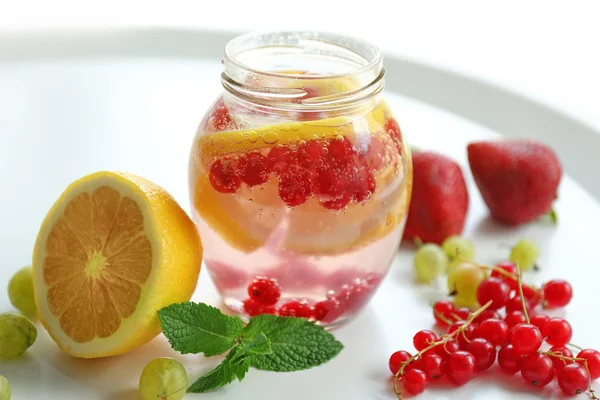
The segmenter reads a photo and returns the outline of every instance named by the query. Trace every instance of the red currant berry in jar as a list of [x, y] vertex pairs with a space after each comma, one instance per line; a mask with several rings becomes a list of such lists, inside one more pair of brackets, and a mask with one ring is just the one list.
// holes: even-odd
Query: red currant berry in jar
[[295, 153], [289, 148], [278, 144], [278, 146], [271, 148], [267, 156], [266, 164], [268, 173], [274, 173], [278, 175], [282, 174], [289, 164], [296, 164]]
[[[515, 295], [515, 296], [511, 298], [506, 302], [505, 309], [507, 314], [514, 311], [519, 311], [523, 312], [523, 307], [522, 305], [521, 298], [519, 295]], [[526, 309], [528, 313], [531, 311], [531, 306], [528, 300], [526, 299], [525, 298], [525, 303]]]
[[297, 149], [297, 156], [302, 166], [310, 169], [317, 168], [321, 168], [324, 163], [324, 158], [326, 153], [325, 148], [326, 147], [325, 142], [318, 140], [311, 140], [307, 142], [299, 145]]
[[550, 319], [550, 317], [546, 315], [540, 314], [536, 315], [535, 315], [530, 318], [530, 322], [533, 326], [534, 325], [539, 328], [541, 332], [543, 337], [547, 337], [545, 326], [546, 328], [546, 324]]
[[455, 321], [452, 314], [456, 311], [454, 305], [451, 301], [447, 300], [440, 300], [435, 303], [433, 309], [434, 317], [437, 322], [442, 325], [448, 325], [446, 321]]
[[241, 179], [239, 175], [238, 160], [233, 158], [223, 158], [215, 161], [211, 166], [209, 172], [209, 180], [213, 188], [220, 193], [234, 193], [239, 187], [241, 183]]
[[484, 371], [490, 368], [493, 364], [496, 358], [496, 350], [494, 346], [488, 341], [482, 338], [475, 338], [468, 343], [467, 350], [470, 353], [475, 357], [476, 363], [476, 367], [478, 371]]
[[572, 329], [570, 324], [565, 320], [561, 318], [551, 318], [545, 325], [546, 342], [553, 346], [563, 346], [570, 342], [572, 335]]
[[477, 337], [482, 338], [490, 342], [494, 346], [500, 346], [504, 344], [508, 339], [509, 333], [509, 327], [505, 321], [496, 319], [489, 319], [484, 321], [476, 328], [474, 336]]
[[511, 329], [518, 325], [526, 322], [526, 318], [524, 314], [520, 311], [515, 311], [508, 313], [505, 319], [505, 321], [507, 324], [509, 329]]
[[[549, 349], [549, 353], [555, 354], [561, 356], [569, 358], [573, 357], [571, 350], [564, 346], [554, 346]], [[572, 361], [557, 357], [551, 356], [555, 369], [557, 373], [561, 370], [567, 365], [572, 363]]]
[[555, 373], [553, 362], [549, 356], [537, 353], [533, 353], [525, 357], [522, 363], [521, 370], [521, 374], [526, 383], [539, 387], [546, 386], [553, 380]]
[[517, 280], [510, 276], [515, 276], [517, 272], [516, 265], [509, 261], [505, 261], [507, 262], [502, 262], [496, 265], [497, 268], [509, 274], [505, 274], [495, 269], [491, 273], [491, 277], [499, 278], [504, 280], [509, 286], [513, 290], [517, 290], [518, 286]]
[[310, 318], [311, 314], [311, 308], [308, 304], [302, 303], [298, 301], [291, 301], [284, 304], [279, 308], [278, 313], [281, 316], [293, 317], [302, 318]]
[[600, 376], [600, 354], [597, 350], [589, 349], [584, 349], [577, 354], [577, 358], [581, 359], [585, 359], [587, 361], [577, 361], [577, 363], [586, 366], [586, 364], [589, 371], [591, 379], [594, 380], [598, 379]]
[[460, 346], [457, 340], [453, 338], [449, 338], [444, 344], [439, 345], [434, 348], [435, 349], [437, 354], [441, 356], [445, 361], [449, 355], [460, 350]]
[[422, 356], [421, 361], [419, 366], [426, 374], [429, 380], [433, 381], [437, 380], [444, 375], [445, 366], [445, 362], [443, 358], [438, 354], [432, 352], [428, 352]]
[[251, 152], [241, 157], [239, 162], [240, 176], [241, 180], [250, 187], [260, 185], [266, 182], [268, 178], [268, 175], [266, 163], [266, 157], [262, 154], [258, 152]]
[[312, 181], [311, 172], [296, 164], [289, 164], [288, 169], [281, 173], [278, 189], [279, 196], [286, 205], [290, 207], [294, 207], [305, 203], [312, 194]]
[[510, 342], [517, 353], [521, 355], [529, 355], [535, 353], [540, 348], [542, 341], [542, 336], [540, 330], [533, 325], [524, 323], [513, 328], [511, 332]]
[[471, 311], [469, 308], [465, 307], [460, 307], [462, 308], [457, 309], [454, 314], [458, 317], [459, 317], [459, 320], [464, 320], [466, 321], [469, 317], [471, 313]]
[[476, 369], [476, 359], [471, 353], [460, 350], [451, 354], [450, 354], [446, 360], [446, 373], [449, 379], [456, 385], [463, 385], [470, 381], [474, 377]]
[[420, 351], [426, 348], [438, 340], [437, 335], [433, 332], [429, 330], [422, 330], [417, 332], [413, 338], [413, 344], [416, 350]]
[[500, 368], [504, 373], [512, 375], [520, 371], [522, 362], [522, 357], [516, 352], [511, 344], [506, 344], [501, 347], [498, 353], [498, 364]]
[[277, 282], [271, 279], [261, 278], [253, 281], [248, 287], [248, 293], [251, 299], [258, 303], [263, 305], [270, 306], [275, 305], [279, 301], [281, 294], [280, 288]]
[[414, 395], [422, 393], [426, 388], [428, 380], [426, 374], [422, 370], [416, 369], [411, 369], [406, 372], [402, 380], [405, 389], [410, 393]]
[[[392, 374], [395, 375], [399, 370], [402, 364], [411, 358], [411, 354], [405, 351], [401, 350], [392, 354], [389, 360], [389, 368]], [[405, 369], [406, 371], [406, 366]]]
[[221, 131], [235, 129], [235, 125], [232, 120], [229, 112], [227, 108], [224, 103], [224, 101], [221, 97], [214, 106], [210, 120], [213, 126], [216, 131]]
[[557, 373], [558, 383], [564, 394], [568, 396], [577, 395], [585, 392], [589, 388], [591, 381], [588, 371], [582, 366], [578, 364], [571, 364], [564, 367]]
[[328, 323], [333, 322], [343, 314], [344, 310], [340, 302], [334, 299], [329, 299], [322, 301], [315, 304], [312, 310], [312, 317], [317, 321]]
[[244, 310], [251, 317], [263, 314], [275, 314], [275, 306], [267, 306], [254, 300], [250, 298], [251, 299], [247, 299], [243, 302]]
[[547, 307], [551, 308], [562, 307], [566, 306], [571, 301], [573, 293], [571, 285], [567, 281], [561, 280], [553, 280], [548, 282], [544, 285], [542, 290], [544, 299]]
[[504, 307], [510, 296], [511, 289], [507, 283], [498, 278], [489, 278], [482, 281], [477, 290], [477, 299], [479, 303], [483, 305], [486, 304], [491, 300], [492, 302], [487, 309], [496, 310]]

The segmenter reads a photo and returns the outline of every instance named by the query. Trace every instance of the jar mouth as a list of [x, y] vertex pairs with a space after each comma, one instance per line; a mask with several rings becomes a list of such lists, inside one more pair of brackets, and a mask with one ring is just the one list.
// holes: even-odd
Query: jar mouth
[[[311, 31], [282, 31], [278, 32], [252, 32], [237, 37], [226, 44], [223, 61], [226, 67], [230, 65], [254, 73], [275, 78], [307, 80], [339, 78], [347, 76], [360, 75], [369, 71], [374, 71], [377, 76], [382, 67], [383, 61], [382, 54], [378, 48], [365, 40], [348, 36], [325, 32]], [[277, 56], [281, 58], [296, 58], [301, 55], [307, 57], [336, 60], [338, 68], [345, 65], [347, 70], [314, 70], [314, 63], [310, 68], [292, 63], [283, 63], [278, 67], [265, 67], [269, 62], [273, 62]]]
[[284, 32], [249, 33], [235, 38], [226, 45], [223, 61], [224, 69], [222, 76], [223, 87], [237, 99], [249, 103], [257, 103], [274, 110], [291, 110], [300, 112], [323, 111], [341, 111], [364, 106], [364, 101], [382, 92], [385, 73], [382, 54], [378, 48], [364, 40], [347, 36], [331, 33], [308, 31], [282, 31]]

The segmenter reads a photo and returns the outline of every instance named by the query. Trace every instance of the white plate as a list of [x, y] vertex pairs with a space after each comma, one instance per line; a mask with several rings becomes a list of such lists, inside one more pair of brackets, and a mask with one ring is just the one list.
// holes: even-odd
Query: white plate
[[[84, 174], [101, 169], [127, 170], [148, 177], [168, 189], [187, 210], [187, 161], [191, 140], [204, 110], [220, 91], [220, 55], [225, 41], [234, 35], [199, 32], [143, 31], [137, 32], [109, 32], [80, 35], [14, 37], [0, 41], [0, 181], [2, 185], [0, 209], [1, 287], [5, 287], [11, 275], [21, 266], [30, 262], [32, 247], [43, 216], [68, 183]], [[584, 165], [581, 160], [600, 147], [600, 135], [576, 121], [530, 101], [455, 74], [389, 57], [387, 98], [411, 144], [441, 151], [460, 161], [470, 186], [471, 206], [465, 235], [474, 238], [481, 262], [495, 262], [507, 257], [507, 246], [526, 235], [537, 240], [542, 248], [542, 271], [526, 278], [537, 283], [556, 277], [567, 277], [574, 285], [576, 294], [572, 304], [558, 315], [567, 315], [574, 327], [574, 342], [587, 347], [600, 347], [592, 325], [597, 277], [596, 227], [600, 225], [600, 207], [595, 199], [576, 183], [572, 176], [600, 197], [600, 184], [587, 172], [599, 169], [597, 158], [589, 157]], [[393, 399], [387, 365], [389, 355], [397, 349], [410, 349], [415, 331], [433, 326], [428, 301], [444, 296], [443, 282], [437, 288], [412, 284], [411, 252], [403, 249], [371, 304], [353, 321], [333, 332], [346, 349], [334, 360], [321, 367], [302, 372], [277, 374], [252, 370], [243, 381], [209, 394], [185, 397], [212, 399]], [[560, 220], [558, 228], [538, 222], [512, 231], [495, 224], [489, 217], [467, 170], [465, 144], [472, 140], [515, 134], [539, 138], [556, 147], [569, 174], [563, 178], [557, 208]], [[38, 340], [26, 356], [13, 361], [0, 360], [0, 373], [10, 379], [14, 400], [135, 400], [137, 381], [144, 364], [158, 356], [173, 356], [183, 361], [192, 379], [209, 370], [221, 360], [177, 355], [162, 336], [126, 356], [97, 360], [78, 360], [61, 353], [41, 327]], [[503, 378], [495, 367], [461, 388], [431, 387], [420, 398], [439, 399], [482, 398], [496, 400], [518, 393], [519, 398], [557, 397], [558, 389], [553, 385], [540, 391], [527, 388], [519, 377]], [[204, 271], [193, 300], [219, 304], [212, 282]], [[6, 294], [0, 294], [0, 312], [11, 310]]]

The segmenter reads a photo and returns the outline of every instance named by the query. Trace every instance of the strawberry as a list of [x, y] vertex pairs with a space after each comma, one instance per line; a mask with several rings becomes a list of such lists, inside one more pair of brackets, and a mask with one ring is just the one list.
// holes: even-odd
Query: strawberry
[[468, 194], [464, 178], [460, 167], [457, 163], [443, 155], [431, 152], [420, 151], [413, 154], [413, 182], [412, 197], [403, 238], [411, 240], [418, 238], [424, 242], [442, 243], [445, 238], [452, 235], [460, 234], [463, 229], [468, 209]]
[[520, 225], [531, 221], [549, 212], [557, 193], [557, 188], [561, 178], [562, 170], [559, 160], [553, 150], [543, 144], [527, 140], [503, 140], [501, 141], [486, 141], [471, 143], [467, 148], [470, 168], [476, 183], [486, 204], [492, 216], [497, 220], [508, 225]]

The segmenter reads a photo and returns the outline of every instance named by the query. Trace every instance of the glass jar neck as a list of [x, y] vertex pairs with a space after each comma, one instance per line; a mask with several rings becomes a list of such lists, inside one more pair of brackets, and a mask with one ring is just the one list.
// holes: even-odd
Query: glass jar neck
[[382, 91], [384, 83], [384, 70], [381, 52], [374, 46], [364, 41], [326, 32], [293, 32], [253, 33], [240, 36], [227, 44], [223, 60], [224, 68], [222, 83], [225, 90], [241, 101], [257, 104], [274, 110], [291, 111], [306, 111], [347, 112], [354, 108], [361, 107]]

